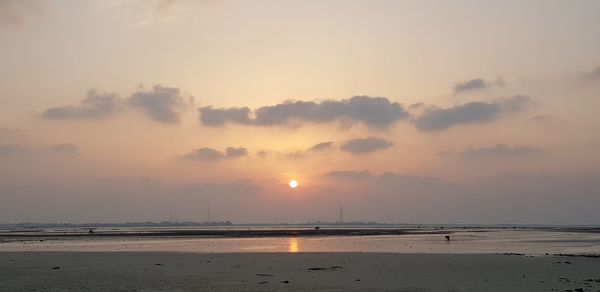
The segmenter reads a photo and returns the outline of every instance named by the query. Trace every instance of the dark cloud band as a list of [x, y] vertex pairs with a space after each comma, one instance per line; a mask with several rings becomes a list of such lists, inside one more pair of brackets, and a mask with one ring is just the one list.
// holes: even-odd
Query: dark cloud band
[[339, 101], [329, 100], [320, 102], [306, 101], [289, 101], [271, 106], [264, 106], [255, 110], [253, 118], [249, 108], [222, 108], [204, 107], [199, 109], [201, 122], [207, 126], [219, 126], [229, 122], [246, 125], [267, 126], [288, 125], [298, 122], [306, 122], [325, 123], [341, 120], [352, 123], [363, 123], [370, 127], [387, 127], [399, 120], [408, 117], [408, 113], [401, 104], [391, 102], [386, 98], [380, 97], [357, 96]]

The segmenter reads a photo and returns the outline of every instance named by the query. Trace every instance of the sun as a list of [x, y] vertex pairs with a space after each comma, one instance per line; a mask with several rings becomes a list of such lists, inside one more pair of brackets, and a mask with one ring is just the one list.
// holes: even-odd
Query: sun
[[298, 187], [298, 181], [292, 179], [292, 180], [289, 181], [288, 184], [290, 188], [294, 189]]

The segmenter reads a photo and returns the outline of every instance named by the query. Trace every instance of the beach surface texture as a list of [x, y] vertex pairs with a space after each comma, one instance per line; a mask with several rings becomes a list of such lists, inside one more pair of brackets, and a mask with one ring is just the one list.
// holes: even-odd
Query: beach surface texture
[[404, 254], [382, 253], [239, 253], [217, 254], [162, 252], [0, 252], [0, 291], [312, 291], [316, 290], [329, 291], [600, 291], [600, 259], [595, 257], [569, 256], [532, 256], [500, 254]]

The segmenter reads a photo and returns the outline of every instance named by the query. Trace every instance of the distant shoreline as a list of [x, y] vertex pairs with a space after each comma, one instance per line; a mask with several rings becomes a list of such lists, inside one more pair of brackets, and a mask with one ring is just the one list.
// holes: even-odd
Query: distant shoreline
[[600, 228], [578, 228], [556, 227], [515, 227], [477, 228], [473, 227], [451, 228], [438, 227], [420, 228], [405, 228], [377, 227], [351, 228], [326, 226], [318, 227], [292, 227], [284, 228], [280, 226], [262, 227], [244, 227], [238, 226], [222, 227], [217, 228], [179, 229], [172, 229], [161, 227], [154, 229], [111, 230], [92, 228], [79, 228], [71, 230], [12, 230], [0, 231], [0, 242], [27, 240], [36, 240], [66, 238], [97, 238], [120, 237], [186, 237], [209, 238], [242, 238], [275, 237], [348, 236], [371, 236], [433, 234], [447, 235], [457, 232], [484, 232], [509, 229], [525, 231], [546, 231], [588, 233], [600, 233]]
[[88, 231], [74, 232], [14, 232], [0, 233], [0, 239], [55, 238], [75, 237], [80, 238], [85, 237], [89, 238], [100, 237], [199, 237], [222, 238], [241, 238], [264, 237], [296, 237], [319, 236], [365, 236], [388, 235], [425, 234], [451, 234], [452, 230], [428, 230], [410, 229], [372, 228], [348, 229], [344, 228], [332, 229], [321, 228], [317, 229], [270, 229], [264, 230], [250, 228], [246, 230], [236, 229], [234, 230], [218, 229], [186, 230], [154, 230], [132, 231], [105, 231], [89, 233]]

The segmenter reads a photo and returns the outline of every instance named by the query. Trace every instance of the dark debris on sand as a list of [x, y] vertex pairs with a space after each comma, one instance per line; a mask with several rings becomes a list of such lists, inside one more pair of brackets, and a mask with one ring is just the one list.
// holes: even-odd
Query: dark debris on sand
[[554, 256], [572, 257], [577, 257], [594, 258], [600, 258], [600, 254], [567, 254], [561, 253], [559, 254], [554, 254]]
[[343, 267], [341, 266], [333, 265], [335, 266], [327, 267], [309, 267], [308, 270], [311, 271], [315, 271], [332, 270], [336, 270], [343, 269]]

